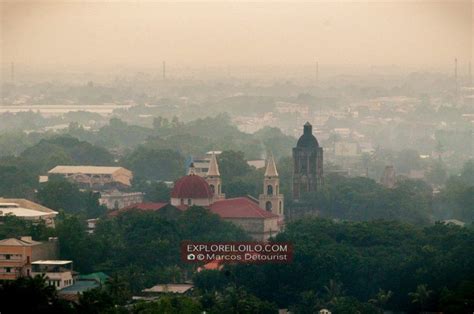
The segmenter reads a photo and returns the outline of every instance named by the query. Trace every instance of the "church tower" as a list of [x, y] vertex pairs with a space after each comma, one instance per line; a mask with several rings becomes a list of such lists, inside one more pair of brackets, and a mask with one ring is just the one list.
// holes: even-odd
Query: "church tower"
[[279, 178], [274, 159], [272, 155], [268, 158], [264, 177], [263, 192], [259, 197], [259, 205], [261, 208], [281, 216], [284, 214], [284, 196], [279, 193]]
[[312, 133], [312, 126], [308, 121], [304, 126], [304, 130], [303, 134], [299, 139], [295, 148], [293, 148], [293, 160], [294, 164], [293, 177], [293, 184], [292, 188], [293, 192], [293, 199], [296, 200], [300, 199], [303, 194], [308, 193], [314, 193], [318, 191], [323, 183], [323, 150], [320, 146], [316, 138]]
[[213, 153], [211, 157], [211, 158], [208, 171], [205, 179], [209, 185], [211, 191], [213, 195], [213, 201], [214, 201], [225, 198], [225, 194], [222, 194], [222, 185], [217, 159], [214, 153]]

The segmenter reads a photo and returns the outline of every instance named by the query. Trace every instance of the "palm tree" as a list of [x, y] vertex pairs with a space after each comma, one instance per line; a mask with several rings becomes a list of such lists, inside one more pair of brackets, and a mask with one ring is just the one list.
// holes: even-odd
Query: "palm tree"
[[379, 290], [374, 299], [370, 299], [369, 302], [376, 305], [382, 309], [383, 310], [386, 304], [393, 295], [393, 292], [389, 290], [390, 291], [386, 291], [384, 290], [379, 288]]
[[342, 291], [342, 283], [336, 281], [332, 279], [331, 278], [328, 285], [323, 287], [326, 292], [327, 296], [327, 298], [329, 303], [334, 304], [337, 300], [340, 295], [341, 297]]
[[418, 285], [415, 291], [416, 292], [411, 292], [408, 294], [412, 299], [412, 303], [418, 303], [420, 306], [422, 313], [425, 308], [426, 304], [430, 297], [430, 295], [434, 292], [431, 290], [429, 290], [426, 284], [420, 284], [422, 285]]

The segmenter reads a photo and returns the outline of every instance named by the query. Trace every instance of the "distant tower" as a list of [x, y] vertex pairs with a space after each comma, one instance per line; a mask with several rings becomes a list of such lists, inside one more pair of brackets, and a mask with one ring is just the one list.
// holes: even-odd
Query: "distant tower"
[[312, 126], [308, 121], [304, 126], [304, 130], [303, 134], [299, 139], [295, 148], [293, 148], [293, 159], [294, 163], [293, 178], [293, 198], [296, 200], [300, 199], [304, 193], [314, 193], [319, 190], [323, 183], [323, 150], [320, 146], [316, 138], [312, 133]]
[[14, 62], [11, 62], [11, 82], [14, 83], [15, 81], [15, 75]]
[[264, 209], [278, 215], [284, 215], [284, 196], [279, 193], [279, 178], [274, 159], [272, 154], [268, 159], [263, 183], [263, 193], [259, 197], [259, 206]]
[[387, 188], [394, 188], [396, 184], [396, 178], [395, 171], [393, 165], [388, 165], [390, 166], [386, 166], [383, 174], [381, 178], [380, 183]]
[[213, 195], [213, 200], [225, 199], [225, 194], [222, 193], [222, 185], [217, 159], [214, 153], [212, 153], [208, 171], [205, 179], [209, 185], [211, 192]]
[[472, 73], [471, 62], [469, 62], [468, 69], [468, 85], [469, 87], [473, 87], [472, 84], [473, 84], [472, 79]]
[[315, 72], [316, 76], [316, 86], [320, 85], [319, 84], [319, 62], [316, 62], [316, 74]]
[[457, 58], [455, 58], [454, 63], [454, 71], [455, 89], [455, 105], [459, 104], [458, 103], [458, 62]]
[[167, 62], [163, 61], [162, 66], [162, 76], [163, 80], [166, 80], [166, 63]]

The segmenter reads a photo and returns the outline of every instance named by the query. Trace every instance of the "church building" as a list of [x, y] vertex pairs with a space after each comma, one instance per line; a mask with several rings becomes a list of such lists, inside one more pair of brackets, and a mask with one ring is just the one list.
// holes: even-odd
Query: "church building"
[[323, 181], [323, 150], [320, 146], [316, 138], [312, 133], [312, 126], [308, 121], [304, 126], [303, 134], [299, 139], [296, 146], [293, 149], [293, 158], [294, 164], [292, 188], [294, 200], [298, 200], [306, 193], [314, 193], [318, 191], [322, 185]]
[[218, 215], [224, 220], [234, 223], [243, 229], [255, 240], [266, 240], [271, 237], [276, 235], [282, 228], [284, 221], [284, 198], [282, 194], [279, 194], [279, 178], [275, 162], [273, 156], [268, 159], [264, 178], [263, 179], [263, 191], [258, 200], [250, 197], [239, 197], [226, 199], [222, 191], [222, 183], [216, 156], [212, 155], [207, 175], [204, 177], [197, 175], [193, 165], [190, 165], [189, 174], [177, 180], [171, 192], [171, 205], [176, 207], [181, 210], [185, 210], [189, 207], [195, 205], [207, 208], [212, 212]]

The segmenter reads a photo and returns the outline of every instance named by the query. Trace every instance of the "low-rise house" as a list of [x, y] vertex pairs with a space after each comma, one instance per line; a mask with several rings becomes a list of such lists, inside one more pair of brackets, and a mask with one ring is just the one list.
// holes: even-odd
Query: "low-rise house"
[[102, 272], [96, 272], [98, 273], [93, 273], [85, 275], [79, 275], [76, 280], [74, 284], [64, 288], [59, 291], [58, 294], [59, 298], [70, 301], [78, 302], [80, 296], [86, 291], [103, 286], [106, 282], [108, 280], [109, 276]]
[[124, 192], [117, 190], [113, 190], [111, 191], [107, 191], [101, 192], [101, 196], [99, 200], [99, 204], [106, 206], [110, 210], [116, 210], [124, 208], [129, 206], [135, 204], [143, 202], [143, 196], [144, 196], [142, 192]]
[[67, 260], [39, 260], [31, 263], [32, 266], [31, 275], [33, 277], [37, 275], [44, 275], [49, 285], [54, 286], [58, 290], [71, 286], [75, 283], [75, 273], [73, 270], [73, 261]]
[[33, 241], [31, 237], [23, 237], [19, 238], [11, 238], [0, 240], [0, 280], [14, 280], [21, 276], [30, 276], [32, 271], [32, 261], [43, 259], [54, 259], [57, 257], [58, 247], [58, 243], [57, 238], [50, 238], [50, 240], [46, 242]]

